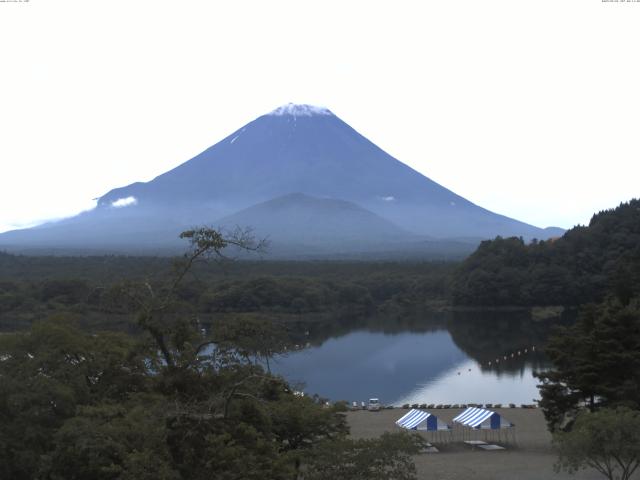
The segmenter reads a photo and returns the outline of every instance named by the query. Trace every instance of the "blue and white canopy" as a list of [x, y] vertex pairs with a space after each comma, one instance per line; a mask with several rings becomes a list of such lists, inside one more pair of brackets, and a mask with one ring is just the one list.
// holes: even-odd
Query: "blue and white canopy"
[[511, 423], [505, 421], [498, 413], [485, 409], [473, 407], [469, 407], [464, 411], [453, 419], [453, 422], [472, 428], [479, 429], [495, 429], [511, 427]]
[[412, 430], [419, 430], [434, 431], [448, 429], [447, 426], [440, 423], [435, 415], [429, 413], [421, 410], [413, 409], [396, 421], [396, 423], [399, 427]]

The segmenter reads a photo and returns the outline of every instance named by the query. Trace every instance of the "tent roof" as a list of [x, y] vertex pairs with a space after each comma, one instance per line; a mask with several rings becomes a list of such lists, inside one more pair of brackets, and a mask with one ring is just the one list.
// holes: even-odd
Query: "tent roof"
[[425, 421], [431, 414], [427, 412], [421, 410], [411, 409], [409, 412], [396, 421], [396, 424], [401, 427], [407, 429], [412, 429], [417, 427], [421, 423]]
[[494, 415], [500, 415], [495, 412], [488, 410], [480, 408], [473, 407], [469, 407], [464, 411], [453, 419], [453, 422], [459, 423], [466, 426], [473, 428], [477, 427], [490, 418]]

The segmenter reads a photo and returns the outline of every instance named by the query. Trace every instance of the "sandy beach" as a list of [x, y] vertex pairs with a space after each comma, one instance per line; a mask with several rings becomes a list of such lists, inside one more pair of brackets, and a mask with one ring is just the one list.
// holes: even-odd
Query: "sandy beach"
[[[509, 443], [492, 441], [492, 443], [505, 446], [507, 450], [493, 451], [475, 450], [458, 440], [447, 443], [432, 442], [441, 452], [420, 454], [415, 459], [419, 479], [458, 480], [512, 480], [577, 479], [594, 480], [604, 478], [596, 470], [585, 470], [573, 475], [554, 472], [553, 466], [557, 458], [551, 447], [551, 436], [547, 430], [542, 412], [538, 409], [494, 409], [506, 419], [516, 425], [516, 442]], [[353, 411], [346, 414], [353, 438], [371, 438], [376, 437], [387, 431], [399, 431], [394, 422], [408, 411], [404, 409], [391, 409], [378, 412]], [[437, 409], [430, 411], [440, 419], [450, 424], [452, 419], [463, 410], [457, 409]]]

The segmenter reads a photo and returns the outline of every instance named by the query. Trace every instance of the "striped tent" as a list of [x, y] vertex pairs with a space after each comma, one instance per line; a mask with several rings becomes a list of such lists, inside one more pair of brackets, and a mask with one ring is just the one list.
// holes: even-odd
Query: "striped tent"
[[396, 421], [396, 425], [402, 428], [419, 431], [425, 433], [430, 440], [440, 442], [445, 441], [447, 442], [451, 440], [452, 430], [450, 426], [445, 423], [440, 421], [436, 416], [428, 412], [415, 409], [413, 409]]
[[496, 412], [476, 407], [469, 407], [460, 414], [452, 419], [453, 424], [461, 427], [456, 436], [461, 436], [463, 440], [479, 440], [478, 435], [483, 436], [485, 440], [493, 439], [494, 440], [511, 442], [515, 443], [515, 425], [505, 420], [501, 415]]
[[396, 421], [396, 423], [399, 427], [411, 430], [424, 430], [433, 431], [437, 430], [438, 424], [437, 417], [425, 411], [415, 409], [411, 409], [409, 412]]
[[473, 407], [469, 407], [464, 411], [453, 419], [453, 422], [475, 429], [493, 429], [507, 428], [512, 426], [512, 424], [504, 420], [498, 413], [485, 409]]

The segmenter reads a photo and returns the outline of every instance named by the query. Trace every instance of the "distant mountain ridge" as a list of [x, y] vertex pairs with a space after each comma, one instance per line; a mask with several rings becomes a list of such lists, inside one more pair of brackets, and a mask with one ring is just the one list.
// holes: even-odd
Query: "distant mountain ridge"
[[[275, 222], [279, 245], [296, 244], [305, 236], [309, 237], [304, 244], [336, 248], [341, 242], [349, 248], [375, 244], [391, 247], [408, 239], [492, 238], [497, 235], [545, 238], [561, 235], [562, 229], [545, 230], [486, 210], [441, 186], [387, 154], [324, 107], [288, 104], [254, 120], [190, 160], [146, 183], [139, 182], [112, 190], [100, 198], [96, 209], [60, 223], [0, 235], [0, 245], [68, 247], [73, 246], [125, 249], [131, 247], [142, 248], [146, 245], [176, 245], [175, 232], [193, 225], [247, 221], [248, 225], [267, 230], [270, 222]], [[300, 224], [305, 218], [322, 218], [313, 223], [313, 229]], [[287, 204], [288, 213], [283, 214], [276, 199]], [[335, 217], [323, 213], [329, 207]]]

